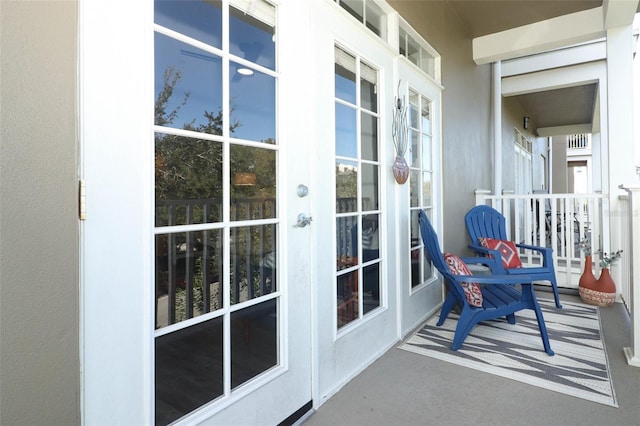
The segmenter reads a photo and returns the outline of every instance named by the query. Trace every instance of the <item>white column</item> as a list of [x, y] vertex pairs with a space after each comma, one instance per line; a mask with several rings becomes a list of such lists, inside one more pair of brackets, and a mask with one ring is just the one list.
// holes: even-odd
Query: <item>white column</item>
[[626, 190], [629, 194], [629, 211], [631, 216], [629, 220], [631, 228], [630, 237], [631, 253], [624, 255], [630, 257], [631, 271], [630, 293], [631, 319], [631, 346], [623, 348], [625, 356], [629, 365], [633, 366], [640, 367], [640, 312], [637, 311], [640, 309], [640, 183], [625, 185], [621, 185], [620, 188]]
[[494, 161], [493, 168], [494, 172], [493, 187], [493, 191], [494, 195], [500, 195], [502, 191], [502, 157], [501, 155], [502, 147], [502, 80], [501, 61], [493, 62], [492, 74], [493, 80], [493, 107], [494, 129]]
[[[609, 205], [609, 222], [610, 247], [602, 247], [605, 252], [613, 252], [621, 248], [621, 211], [618, 196], [624, 194], [618, 186], [622, 183], [636, 180], [633, 151], [633, 131], [634, 127], [633, 116], [633, 86], [633, 40], [631, 26], [624, 26], [607, 30], [607, 124], [607, 138], [602, 138], [602, 145], [601, 155], [603, 175], [602, 187], [603, 193], [608, 193]], [[620, 282], [620, 271], [614, 269], [612, 273], [615, 281]], [[608, 231], [603, 226], [603, 232]]]

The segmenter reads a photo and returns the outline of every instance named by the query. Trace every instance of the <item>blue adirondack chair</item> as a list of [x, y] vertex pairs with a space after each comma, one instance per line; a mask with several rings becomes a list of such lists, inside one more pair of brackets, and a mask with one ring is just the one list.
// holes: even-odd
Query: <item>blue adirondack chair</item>
[[[466, 227], [471, 240], [469, 248], [484, 256], [490, 255], [497, 259], [501, 258], [500, 252], [482, 246], [479, 241], [481, 237], [499, 240], [507, 240], [505, 218], [500, 212], [489, 206], [480, 205], [471, 209], [465, 216]], [[505, 268], [501, 262], [497, 262], [492, 269], [492, 273], [518, 276], [527, 275], [531, 277], [533, 281], [549, 281], [552, 286], [556, 307], [561, 309], [555, 271], [552, 255], [553, 251], [551, 248], [515, 243], [515, 247], [536, 251], [542, 255], [542, 266], [511, 268]]]
[[[453, 351], [459, 349], [467, 336], [478, 322], [505, 317], [510, 324], [515, 324], [515, 313], [525, 309], [531, 309], [535, 312], [545, 352], [549, 355], [554, 355], [550, 345], [542, 312], [536, 298], [530, 278], [523, 275], [515, 276], [501, 275], [480, 276], [468, 275], [458, 275], [451, 272], [440, 249], [437, 236], [424, 211], [419, 211], [419, 222], [422, 238], [428, 258], [444, 278], [448, 285], [449, 291], [443, 304], [437, 326], [442, 325], [453, 308], [458, 303], [461, 307], [461, 311], [451, 347]], [[481, 284], [482, 306], [474, 306], [469, 303], [462, 284], [470, 282]], [[491, 263], [494, 259], [480, 258], [461, 258], [467, 262]], [[520, 283], [521, 291], [514, 285]]]

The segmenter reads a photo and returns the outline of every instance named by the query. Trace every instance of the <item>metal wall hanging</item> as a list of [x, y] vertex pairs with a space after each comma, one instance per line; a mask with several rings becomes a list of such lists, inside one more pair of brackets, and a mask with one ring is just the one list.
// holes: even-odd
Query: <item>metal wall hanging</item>
[[[392, 168], [393, 174], [396, 181], [400, 184], [404, 184], [408, 180], [410, 169], [404, 157], [408, 144], [408, 133], [407, 110], [406, 102], [404, 96], [400, 99], [397, 95], [394, 99], [394, 108], [393, 117], [392, 134], [396, 155]], [[398, 94], [400, 89], [400, 81], [398, 87]]]

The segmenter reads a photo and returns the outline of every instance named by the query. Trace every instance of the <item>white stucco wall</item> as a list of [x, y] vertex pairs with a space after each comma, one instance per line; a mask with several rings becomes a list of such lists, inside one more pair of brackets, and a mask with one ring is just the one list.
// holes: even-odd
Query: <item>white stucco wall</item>
[[19, 2], [1, 1], [0, 6], [0, 346], [0, 425], [71, 425], [80, 423], [80, 386], [78, 300], [78, 229], [76, 195], [77, 146], [76, 141], [76, 39], [77, 6], [75, 1]]

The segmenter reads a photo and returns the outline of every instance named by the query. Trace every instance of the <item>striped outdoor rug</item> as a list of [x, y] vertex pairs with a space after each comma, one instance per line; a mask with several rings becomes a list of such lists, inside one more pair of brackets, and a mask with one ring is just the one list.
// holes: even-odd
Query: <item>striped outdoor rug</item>
[[432, 318], [398, 348], [525, 383], [611, 406], [618, 407], [609, 369], [608, 359], [601, 333], [601, 327], [598, 307], [584, 304], [563, 302], [563, 309], [556, 309], [552, 300], [539, 299], [545, 320], [554, 356], [549, 356], [544, 352], [534, 312], [528, 309], [516, 313], [516, 325], [511, 325], [502, 320], [483, 322], [475, 326], [458, 351], [451, 351], [450, 347], [457, 322], [457, 316], [452, 312], [441, 327], [436, 327], [437, 315]]

